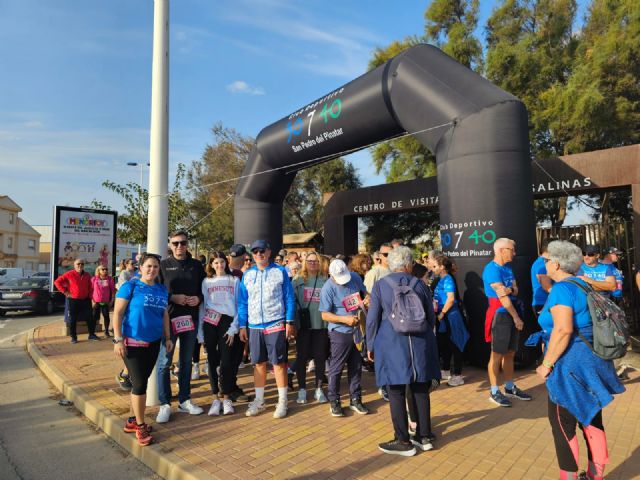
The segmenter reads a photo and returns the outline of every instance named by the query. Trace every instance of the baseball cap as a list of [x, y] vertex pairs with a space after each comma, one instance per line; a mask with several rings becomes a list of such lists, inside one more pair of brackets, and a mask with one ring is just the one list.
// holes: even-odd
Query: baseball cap
[[240, 244], [235, 244], [230, 247], [230, 256], [235, 258], [236, 257], [240, 257], [246, 254], [246, 249], [244, 245]]
[[607, 254], [614, 254], [621, 255], [623, 252], [621, 250], [617, 249], [617, 247], [611, 246], [606, 251]]
[[338, 284], [343, 285], [347, 283], [351, 280], [351, 275], [344, 261], [339, 259], [335, 259], [330, 263], [329, 272], [330, 274]]
[[265, 240], [257, 240], [252, 243], [250, 250], [252, 251], [252, 252], [257, 249], [270, 249], [270, 247], [269, 243]]
[[600, 252], [600, 250], [598, 246], [594, 245], [588, 245], [583, 249], [583, 253], [587, 255], [592, 254], [599, 254]]

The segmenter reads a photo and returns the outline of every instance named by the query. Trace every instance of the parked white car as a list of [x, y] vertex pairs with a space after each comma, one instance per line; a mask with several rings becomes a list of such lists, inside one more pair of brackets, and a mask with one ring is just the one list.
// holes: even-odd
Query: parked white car
[[0, 268], [0, 285], [4, 285], [7, 281], [18, 278], [23, 278], [28, 277], [31, 272], [22, 268]]

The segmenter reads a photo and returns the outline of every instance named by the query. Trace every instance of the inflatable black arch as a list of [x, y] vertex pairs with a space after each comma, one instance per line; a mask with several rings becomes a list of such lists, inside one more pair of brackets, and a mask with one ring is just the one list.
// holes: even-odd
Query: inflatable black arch
[[[234, 232], [236, 242], [248, 244], [257, 239], [268, 239], [274, 251], [280, 248], [282, 240], [282, 203], [298, 170], [409, 132], [436, 155], [441, 235], [444, 252], [456, 259], [459, 273], [466, 285], [479, 283], [482, 269], [492, 255], [492, 243], [498, 237], [510, 237], [518, 243], [514, 269], [526, 299], [531, 294], [526, 289], [529, 266], [536, 255], [531, 164], [529, 152], [527, 111], [522, 102], [432, 46], [421, 44], [411, 48], [380, 66], [262, 130], [258, 136], [236, 191]], [[352, 252], [326, 251], [331, 254]]]

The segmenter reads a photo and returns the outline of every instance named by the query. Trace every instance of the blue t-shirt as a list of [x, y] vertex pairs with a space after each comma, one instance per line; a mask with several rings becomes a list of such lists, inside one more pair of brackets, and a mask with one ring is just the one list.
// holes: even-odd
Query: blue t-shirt
[[455, 294], [456, 290], [454, 281], [451, 275], [447, 274], [445, 277], [441, 278], [437, 284], [436, 288], [434, 292], [434, 298], [437, 302], [437, 312], [441, 311], [445, 304], [447, 300], [447, 293], [454, 293], [454, 306], [457, 305], [457, 301], [455, 298]]
[[167, 289], [163, 284], [156, 284], [150, 286], [135, 278], [123, 284], [117, 292], [116, 297], [128, 300], [129, 302], [124, 314], [122, 330], [124, 336], [142, 341], [151, 342], [158, 340], [163, 336], [164, 318], [164, 313], [167, 308], [169, 296]]
[[[553, 321], [550, 309], [557, 305], [561, 305], [571, 307], [573, 311], [573, 321], [574, 329], [581, 329], [587, 327], [591, 327], [592, 323], [588, 307], [586, 294], [576, 285], [571, 284], [565, 281], [555, 283], [549, 294], [547, 301], [538, 318], [538, 322], [540, 326], [546, 333], [550, 334], [553, 328]], [[570, 277], [571, 279], [586, 285], [582, 280]], [[589, 332], [584, 332], [590, 334]]]
[[616, 290], [612, 291], [612, 296], [618, 298], [622, 297], [623, 293], [622, 288], [623, 288], [624, 276], [621, 270], [617, 268], [614, 264], [610, 264], [612, 268], [614, 276], [616, 280]]
[[[339, 285], [331, 278], [324, 284], [320, 293], [320, 300], [319, 311], [332, 313], [341, 316], [355, 316], [358, 310], [348, 311], [346, 305], [353, 304], [361, 292], [366, 293], [366, 289], [359, 275], [350, 271], [351, 280], [344, 285]], [[343, 333], [352, 333], [354, 328], [341, 323], [328, 322], [328, 328], [329, 332], [334, 330]]]
[[[605, 264], [598, 262], [595, 266], [591, 267], [584, 263], [576, 274], [576, 276], [585, 276], [593, 280], [598, 281], [605, 281], [606, 277], [613, 276], [615, 277], [614, 269], [611, 264]], [[598, 291], [606, 296], [610, 296], [612, 292], [608, 291]]]
[[549, 295], [542, 287], [536, 275], [547, 275], [546, 266], [544, 257], [540, 256], [536, 260], [532, 265], [531, 270], [531, 281], [533, 294], [532, 303], [533, 306], [539, 306], [544, 305]]
[[[497, 293], [490, 285], [494, 283], [501, 283], [506, 287], [510, 288], [513, 286], [514, 278], [513, 272], [510, 264], [506, 264], [501, 266], [494, 261], [492, 261], [485, 266], [482, 275], [484, 286], [485, 295], [489, 298], [499, 298]], [[502, 305], [496, 312], [508, 312]], [[513, 302], [516, 298], [513, 295], [509, 295], [509, 297]]]

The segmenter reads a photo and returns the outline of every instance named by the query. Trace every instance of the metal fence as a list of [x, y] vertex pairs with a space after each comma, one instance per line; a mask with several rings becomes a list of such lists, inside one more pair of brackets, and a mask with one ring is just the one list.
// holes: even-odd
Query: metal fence
[[617, 266], [624, 274], [623, 292], [624, 298], [624, 306], [632, 331], [636, 333], [640, 332], [640, 297], [635, 282], [635, 267], [633, 263], [634, 242], [633, 235], [633, 222], [622, 222], [620, 223], [612, 223], [607, 225], [597, 224], [555, 227], [538, 227], [536, 235], [538, 248], [540, 252], [540, 245], [543, 240], [551, 238], [566, 240], [570, 241], [583, 248], [587, 245], [597, 245], [603, 250], [614, 246], [623, 252]]

